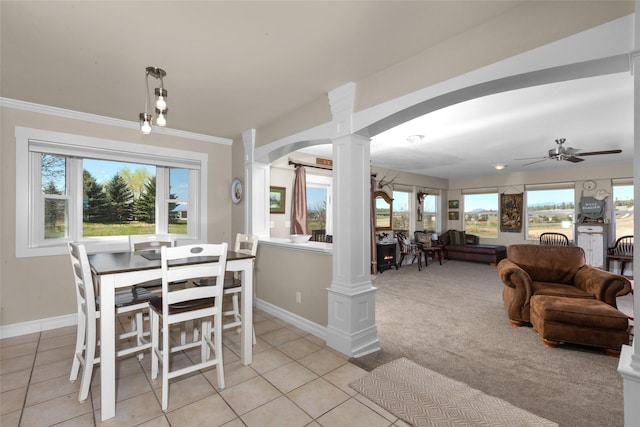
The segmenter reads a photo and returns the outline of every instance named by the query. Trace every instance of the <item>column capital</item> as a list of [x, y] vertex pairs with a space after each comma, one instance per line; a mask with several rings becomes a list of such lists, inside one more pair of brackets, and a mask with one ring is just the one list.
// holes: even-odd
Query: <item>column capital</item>
[[333, 133], [333, 137], [346, 135], [352, 133], [353, 117], [353, 112], [355, 101], [355, 83], [350, 82], [329, 92], [328, 94], [330, 107], [332, 115]]
[[242, 139], [244, 151], [244, 165], [247, 166], [251, 165], [254, 161], [255, 155], [256, 131], [256, 129], [252, 128], [246, 130], [242, 132]]

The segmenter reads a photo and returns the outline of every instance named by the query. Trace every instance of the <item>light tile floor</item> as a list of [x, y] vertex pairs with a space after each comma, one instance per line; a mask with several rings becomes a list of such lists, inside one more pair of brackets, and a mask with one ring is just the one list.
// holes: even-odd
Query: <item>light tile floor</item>
[[[76, 327], [69, 327], [0, 340], [0, 423], [2, 427], [25, 426], [95, 426], [102, 425], [125, 426], [290, 426], [389, 426], [404, 427], [408, 425], [350, 388], [347, 384], [367, 373], [349, 362], [347, 357], [327, 347], [323, 341], [260, 310], [255, 310], [254, 320], [257, 342], [253, 349], [254, 357], [251, 366], [243, 366], [239, 359], [239, 335], [234, 330], [223, 333], [226, 389], [218, 391], [215, 368], [174, 380], [170, 384], [169, 409], [165, 414], [160, 407], [161, 380], [150, 381], [150, 358], [147, 354], [141, 362], [135, 357], [119, 359], [117, 366], [116, 417], [105, 422], [100, 422], [100, 407], [99, 366], [95, 369], [90, 395], [86, 402], [78, 402], [79, 381], [68, 382], [75, 340]], [[189, 363], [188, 354], [176, 354], [173, 364]]]

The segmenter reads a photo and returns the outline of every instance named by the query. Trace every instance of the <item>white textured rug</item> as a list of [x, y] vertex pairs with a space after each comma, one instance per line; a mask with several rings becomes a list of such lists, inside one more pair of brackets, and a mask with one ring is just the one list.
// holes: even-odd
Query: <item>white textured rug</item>
[[375, 368], [363, 377], [351, 383], [350, 386], [357, 391], [403, 420], [415, 426], [485, 426], [489, 427], [542, 426], [559, 426], [557, 424], [516, 407], [501, 399], [490, 396], [463, 383], [451, 379], [421, 366], [405, 358], [401, 358]]

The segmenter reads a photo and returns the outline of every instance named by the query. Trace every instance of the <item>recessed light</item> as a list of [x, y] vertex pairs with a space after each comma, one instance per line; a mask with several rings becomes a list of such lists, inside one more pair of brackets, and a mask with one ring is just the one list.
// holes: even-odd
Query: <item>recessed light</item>
[[496, 165], [493, 167], [497, 170], [504, 170], [509, 165], [499, 164], [497, 165]]
[[406, 138], [408, 142], [413, 143], [418, 143], [423, 141], [425, 137], [424, 135], [411, 135]]

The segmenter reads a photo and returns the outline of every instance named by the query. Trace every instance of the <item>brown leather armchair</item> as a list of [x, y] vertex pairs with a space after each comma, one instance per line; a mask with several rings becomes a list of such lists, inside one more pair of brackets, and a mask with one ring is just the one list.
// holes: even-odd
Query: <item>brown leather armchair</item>
[[507, 247], [507, 257], [498, 263], [498, 274], [504, 285], [502, 296], [504, 305], [511, 323], [515, 326], [519, 326], [524, 322], [530, 322], [530, 310], [531, 296], [542, 295], [586, 299], [596, 299], [616, 308], [616, 297], [632, 292], [629, 280], [622, 276], [601, 270], [586, 264], [584, 250], [576, 246], [545, 246], [521, 244]]

